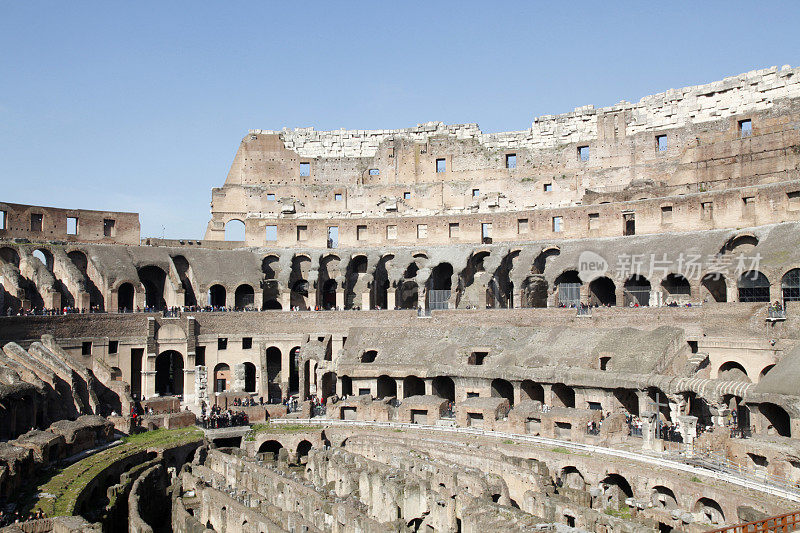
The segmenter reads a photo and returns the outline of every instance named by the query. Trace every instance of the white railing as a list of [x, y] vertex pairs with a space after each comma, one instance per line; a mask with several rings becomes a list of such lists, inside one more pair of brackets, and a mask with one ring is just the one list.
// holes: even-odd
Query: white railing
[[386, 428], [420, 430], [468, 435], [474, 435], [554, 446], [585, 452], [603, 454], [686, 472], [701, 475], [796, 502], [800, 502], [800, 491], [789, 486], [781, 487], [755, 480], [737, 473], [714, 470], [705, 466], [695, 466], [684, 462], [617, 449], [544, 437], [472, 428], [427, 425], [395, 422], [361, 421], [320, 419], [270, 419], [271, 424], [282, 425], [303, 424], [317, 426], [378, 427]]

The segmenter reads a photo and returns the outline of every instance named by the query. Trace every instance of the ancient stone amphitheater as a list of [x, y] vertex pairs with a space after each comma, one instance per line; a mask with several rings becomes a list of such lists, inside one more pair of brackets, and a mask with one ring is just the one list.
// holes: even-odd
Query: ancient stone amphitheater
[[526, 131], [484, 134], [475, 124], [428, 123], [402, 130], [253, 130], [243, 137], [224, 185], [212, 190], [211, 217], [203, 239], [169, 240], [140, 237], [138, 214], [0, 203], [0, 520], [10, 531], [479, 532], [495, 531], [698, 532], [754, 521], [759, 531], [800, 529], [800, 262], [800, 69], [786, 67], [761, 70], [598, 109], [587, 105], [567, 114], [538, 117]]

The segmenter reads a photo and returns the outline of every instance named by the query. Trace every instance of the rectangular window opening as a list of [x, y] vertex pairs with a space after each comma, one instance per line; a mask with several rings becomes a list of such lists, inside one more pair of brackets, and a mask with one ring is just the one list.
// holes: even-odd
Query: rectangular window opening
[[578, 156], [579, 160], [584, 162], [589, 161], [590, 157], [590, 150], [589, 146], [583, 145], [585, 146], [579, 146], [577, 149]]
[[380, 175], [380, 173], [379, 169], [373, 168], [374, 169], [369, 169], [369, 175], [372, 176], [376, 176]]
[[438, 173], [442, 173], [446, 172], [446, 160], [443, 158], [439, 158], [441, 159], [436, 159], [436, 172]]
[[195, 361], [196, 366], [205, 366], [205, 352], [206, 348], [203, 346], [198, 346], [194, 349], [196, 350]]
[[661, 206], [661, 217], [662, 223], [672, 223], [673, 208], [672, 206]]
[[755, 215], [755, 197], [743, 197], [742, 200], [743, 216], [747, 217]]
[[307, 240], [307, 234], [308, 230], [306, 225], [298, 225], [296, 229], [297, 233], [297, 241], [303, 241]]
[[342, 193], [335, 193], [334, 196], [334, 200], [337, 201], [342, 201], [343, 197]]
[[306, 177], [310, 176], [310, 163], [306, 162], [301, 162], [299, 166], [300, 170], [300, 176], [302, 177]]
[[4, 230], [8, 229], [7, 224], [7, 212], [5, 211], [0, 211], [0, 230]]
[[470, 355], [468, 359], [468, 365], [483, 365], [485, 360], [488, 356], [488, 352], [473, 351]]
[[81, 352], [83, 356], [90, 356], [92, 353], [92, 342], [90, 341], [85, 341], [87, 342], [82, 342], [82, 352]]
[[599, 213], [589, 213], [588, 218], [589, 227], [587, 228], [590, 230], [596, 230], [600, 228], [600, 217]]
[[553, 232], [562, 232], [563, 230], [563, 217], [561, 216], [554, 216], [556, 217], [552, 217], [552, 228]]
[[713, 217], [713, 202], [701, 202], [701, 218], [704, 220], [711, 220]]
[[744, 138], [752, 135], [752, 120], [746, 119], [738, 122], [740, 137]]
[[475, 188], [477, 189], [472, 189], [472, 196], [475, 197], [479, 197], [480, 195], [480, 189], [479, 189]]
[[552, 183], [545, 183], [543, 186], [543, 191], [546, 192], [552, 192], [553, 188]]
[[460, 227], [459, 223], [449, 223], [449, 237], [452, 238], [458, 237], [460, 233]]
[[338, 247], [339, 231], [338, 226], [332, 226], [328, 228], [327, 247], [332, 249]]
[[30, 228], [31, 232], [42, 232], [43, 228], [43, 214], [30, 214], [31, 220]]
[[427, 238], [428, 234], [427, 229], [427, 224], [418, 224], [417, 227], [417, 237], [418, 239], [422, 239]]
[[103, 224], [103, 233], [105, 237], [111, 237], [115, 236], [115, 219], [104, 219]]
[[226, 338], [218, 338], [218, 347], [217, 345], [218, 350], [226, 350], [227, 348], [228, 339]]
[[526, 217], [526, 219], [518, 219], [518, 234], [524, 234], [528, 233], [529, 229], [529, 221]]
[[117, 354], [118, 352], [119, 345], [119, 341], [113, 340], [115, 341], [109, 341], [108, 348], [108, 353], [111, 354]]
[[655, 137], [656, 141], [656, 148], [658, 152], [663, 152], [667, 151], [668, 147], [667, 139], [667, 135], [658, 135]]
[[78, 235], [78, 217], [67, 217], [67, 235]]
[[242, 340], [242, 349], [251, 349], [253, 344], [253, 340], [252, 337], [243, 337]]
[[387, 225], [386, 230], [386, 236], [387, 240], [393, 240], [397, 238], [397, 226], [395, 225]]
[[404, 192], [403, 196], [404, 200], [410, 200], [411, 198], [411, 192]]
[[277, 225], [267, 225], [265, 228], [265, 238], [267, 242], [272, 242], [277, 241]]
[[623, 213], [623, 235], [626, 236], [635, 235], [635, 213]]
[[506, 168], [509, 169], [516, 169], [517, 165], [517, 158], [516, 154], [507, 154], [506, 157]]
[[790, 210], [800, 210], [800, 191], [794, 191], [790, 192], [787, 192], [787, 197]]
[[363, 241], [367, 239], [367, 226], [365, 225], [358, 225], [357, 228], [357, 240], [359, 241]]
[[267, 201], [275, 201], [275, 194], [273, 193], [267, 193], [266, 197]]
[[482, 242], [485, 244], [491, 244], [492, 240], [492, 223], [481, 223], [481, 228]]

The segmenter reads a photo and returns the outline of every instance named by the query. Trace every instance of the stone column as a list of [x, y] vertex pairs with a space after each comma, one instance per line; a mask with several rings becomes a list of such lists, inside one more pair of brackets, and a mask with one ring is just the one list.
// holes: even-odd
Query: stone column
[[388, 290], [387, 291], [387, 309], [394, 309], [396, 305], [396, 293], [394, 287], [390, 286]]
[[663, 452], [663, 442], [657, 434], [659, 413], [645, 410], [640, 417], [642, 424], [642, 433], [643, 443], [642, 448], [645, 450], [649, 450], [659, 452]]
[[246, 373], [244, 363], [234, 364], [233, 371], [233, 386], [232, 390], [238, 392], [245, 390], [245, 377]]
[[543, 390], [544, 394], [544, 404], [553, 407], [553, 399], [552, 384], [542, 383]]
[[682, 436], [686, 452], [689, 457], [693, 456], [693, 444], [697, 434], [697, 417], [683, 415], [678, 417], [678, 430]]
[[513, 393], [514, 405], [518, 405], [522, 400], [522, 395], [521, 382], [512, 382], [513, 388]]
[[337, 288], [336, 293], [336, 307], [340, 309], [344, 309], [345, 300], [344, 297], [344, 290], [341, 288]]
[[289, 311], [291, 304], [291, 300], [290, 296], [292, 292], [288, 289], [280, 294], [281, 306], [284, 311]]
[[361, 296], [361, 309], [364, 310], [369, 310], [370, 308], [370, 293], [368, 290], [367, 292], [363, 292]]

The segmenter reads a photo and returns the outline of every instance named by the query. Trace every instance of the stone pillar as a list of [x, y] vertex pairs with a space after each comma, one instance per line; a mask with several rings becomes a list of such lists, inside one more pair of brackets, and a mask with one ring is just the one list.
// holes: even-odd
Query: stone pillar
[[621, 285], [617, 285], [615, 289], [615, 293], [616, 305], [619, 306], [625, 306], [624, 289], [625, 288]]
[[432, 378], [427, 378], [429, 379], [425, 379], [425, 394], [428, 395], [433, 395], [433, 389]]
[[287, 290], [280, 294], [281, 306], [284, 311], [289, 311], [291, 304], [291, 291]]
[[657, 434], [659, 414], [656, 412], [646, 411], [641, 413], [640, 417], [642, 424], [642, 433], [643, 443], [642, 448], [645, 450], [649, 450], [659, 452], [663, 452], [663, 442]]
[[[155, 360], [155, 354], [147, 354], [146, 361], [144, 362], [147, 368], [153, 367], [153, 370], [147, 370], [143, 369], [141, 372], [141, 387], [143, 399], [151, 398], [155, 396], [155, 379], [156, 371], [154, 370]], [[150, 361], [152, 358], [152, 364]]]
[[245, 377], [246, 373], [244, 363], [234, 364], [233, 371], [233, 386], [232, 390], [238, 392], [245, 390]]
[[257, 290], [259, 291], [255, 291], [254, 297], [254, 301], [253, 305], [256, 310], [261, 310], [263, 306], [263, 290]]
[[208, 405], [208, 383], [207, 366], [196, 366], [194, 375], [195, 387], [195, 391], [194, 402], [197, 407], [201, 406], [204, 400]]
[[336, 293], [336, 307], [339, 309], [344, 309], [345, 302], [344, 295], [344, 290], [340, 288], [337, 288]]
[[91, 306], [90, 300], [90, 296], [88, 292], [79, 292], [76, 299], [76, 307], [88, 310]]
[[361, 296], [361, 309], [364, 310], [369, 310], [370, 308], [370, 293], [368, 290], [367, 292], [363, 292]]
[[650, 405], [649, 407], [650, 400], [646, 390], [638, 390], [636, 392], [638, 400], [638, 410], [640, 414], [644, 413], [650, 410]]
[[397, 394], [397, 399], [405, 399], [404, 382], [403, 378], [397, 378], [395, 379]]
[[549, 406], [553, 406], [553, 399], [552, 384], [542, 383], [543, 390], [544, 394], [544, 404]]
[[195, 388], [195, 369], [193, 366], [189, 366], [183, 369], [184, 376], [183, 379], [183, 402], [188, 403], [190, 399], [194, 398], [196, 389]]
[[427, 290], [427, 289], [423, 287], [418, 287], [418, 308], [426, 309], [426, 305], [425, 303]]
[[690, 458], [693, 454], [693, 442], [697, 435], [697, 417], [683, 415], [678, 417], [678, 430], [682, 436], [686, 453]]
[[387, 291], [387, 309], [394, 309], [396, 305], [396, 293], [393, 287], [391, 285]]
[[521, 382], [513, 382], [513, 393], [514, 405], [518, 405], [522, 400], [522, 395]]
[[512, 292], [512, 308], [516, 309], [520, 309], [522, 306], [522, 293], [520, 290], [516, 290]]

